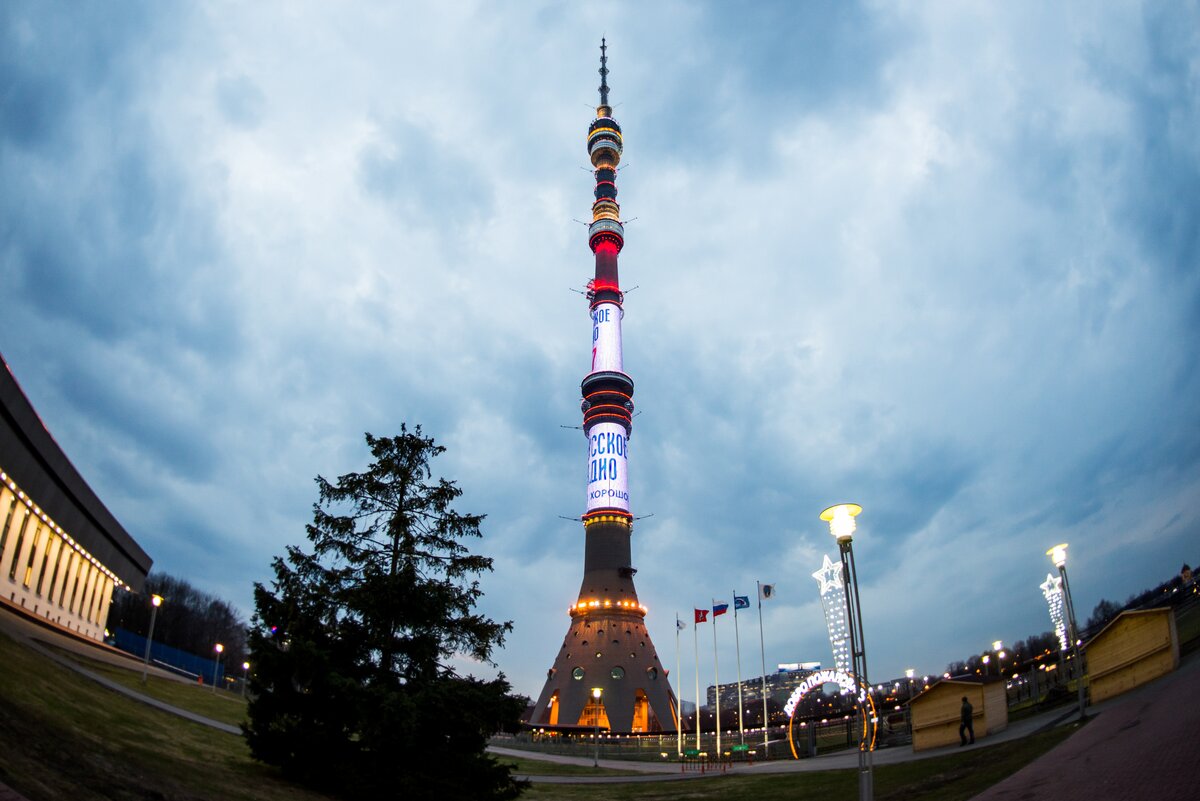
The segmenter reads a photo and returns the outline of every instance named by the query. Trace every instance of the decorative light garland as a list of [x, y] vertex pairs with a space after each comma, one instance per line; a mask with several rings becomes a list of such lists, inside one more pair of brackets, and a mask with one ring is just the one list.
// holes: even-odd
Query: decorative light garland
[[831, 561], [828, 555], [824, 555], [822, 568], [812, 574], [820, 586], [820, 594], [836, 669], [848, 674], [850, 667], [850, 641], [846, 615], [846, 599], [842, 565]]
[[132, 590], [131, 586], [122, 580], [80, 545], [56, 523], [46, 515], [40, 507], [32, 502], [32, 499], [23, 492], [4, 471], [0, 471], [0, 481], [38, 518], [76, 552], [114, 582], [115, 586], [128, 590]]
[[1055, 632], [1060, 644], [1060, 649], [1066, 650], [1069, 646], [1061, 577], [1048, 573], [1046, 580], [1040, 586], [1048, 605], [1050, 615]]

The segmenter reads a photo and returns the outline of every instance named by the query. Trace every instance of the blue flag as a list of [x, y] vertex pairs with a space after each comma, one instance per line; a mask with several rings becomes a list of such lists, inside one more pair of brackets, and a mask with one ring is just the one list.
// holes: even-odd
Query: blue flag
[[735, 610], [740, 609], [748, 609], [750, 606], [748, 596], [740, 596], [734, 595], [734, 606]]

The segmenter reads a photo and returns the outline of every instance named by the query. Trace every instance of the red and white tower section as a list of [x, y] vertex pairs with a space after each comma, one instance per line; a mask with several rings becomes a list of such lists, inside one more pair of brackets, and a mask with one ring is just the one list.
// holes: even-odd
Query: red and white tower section
[[587, 148], [596, 178], [588, 243], [595, 260], [594, 276], [588, 283], [591, 347], [590, 370], [581, 382], [583, 429], [587, 438], [584, 574], [578, 598], [569, 610], [571, 624], [529, 721], [532, 726], [568, 730], [598, 726], [612, 732], [675, 732], [677, 716], [676, 701], [645, 626], [646, 608], [637, 600], [631, 556], [632, 516], [628, 480], [632, 426], [634, 382], [624, 370], [622, 347], [623, 294], [619, 283], [618, 258], [625, 242], [615, 179], [623, 148], [622, 134], [608, 101], [606, 46], [602, 41], [600, 103], [588, 131]]

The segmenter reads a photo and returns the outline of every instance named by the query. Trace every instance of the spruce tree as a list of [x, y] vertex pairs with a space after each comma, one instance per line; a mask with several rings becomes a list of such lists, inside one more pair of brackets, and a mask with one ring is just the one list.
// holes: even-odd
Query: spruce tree
[[496, 623], [473, 609], [482, 593], [476, 576], [492, 569], [492, 559], [470, 553], [464, 541], [480, 537], [481, 515], [462, 514], [451, 507], [462, 492], [453, 481], [432, 478], [430, 461], [445, 450], [417, 427], [411, 432], [403, 425], [399, 437], [365, 439], [375, 460], [365, 472], [343, 475], [333, 483], [317, 476], [318, 497], [307, 532], [311, 551], [289, 545], [286, 556], [275, 558], [272, 586], [255, 585], [256, 612], [249, 640], [254, 662], [246, 736], [254, 756], [301, 782], [349, 798], [514, 799], [524, 786], [484, 751], [489, 735], [513, 725], [524, 710], [502, 674], [490, 682], [457, 674], [450, 662], [457, 655], [490, 664], [492, 650], [501, 644], [512, 623]]

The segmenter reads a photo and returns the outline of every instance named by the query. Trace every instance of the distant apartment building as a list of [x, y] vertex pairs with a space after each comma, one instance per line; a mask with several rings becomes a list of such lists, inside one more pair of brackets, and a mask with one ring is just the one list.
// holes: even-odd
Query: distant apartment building
[[[768, 697], [782, 704], [808, 675], [822, 667], [819, 662], [780, 664], [776, 672], [766, 675], [766, 692]], [[762, 702], [763, 684], [763, 676], [742, 680], [742, 700], [744, 705]], [[722, 708], [735, 707], [738, 702], [738, 681], [719, 685]], [[713, 707], [715, 702], [717, 688], [711, 685], [707, 687], [706, 706]]]

